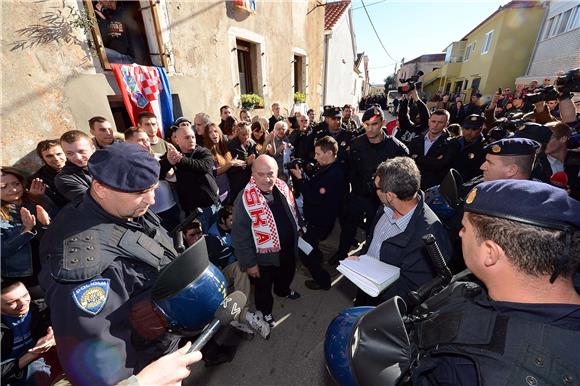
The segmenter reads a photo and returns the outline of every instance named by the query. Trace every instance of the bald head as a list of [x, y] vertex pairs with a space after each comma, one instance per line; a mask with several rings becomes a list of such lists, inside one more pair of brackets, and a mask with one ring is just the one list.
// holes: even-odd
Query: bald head
[[278, 167], [277, 163], [271, 156], [263, 154], [256, 158], [252, 166], [252, 175], [254, 178], [259, 189], [263, 192], [267, 193], [271, 192], [277, 179]]
[[191, 126], [188, 127], [184, 126], [180, 126], [175, 132], [176, 142], [182, 152], [187, 153], [191, 152], [195, 148], [196, 144], [195, 135]]

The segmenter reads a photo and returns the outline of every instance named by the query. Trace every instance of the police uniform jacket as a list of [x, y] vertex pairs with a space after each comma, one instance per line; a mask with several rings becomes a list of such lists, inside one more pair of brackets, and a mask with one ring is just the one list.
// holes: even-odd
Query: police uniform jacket
[[304, 216], [307, 224], [312, 225], [320, 229], [322, 234], [331, 231], [346, 193], [346, 182], [343, 171], [340, 165], [336, 161], [331, 164], [320, 168], [319, 172], [311, 178], [306, 177], [302, 179], [298, 180], [298, 189], [303, 196], [303, 206]]
[[[434, 235], [444, 258], [448, 263], [452, 256], [452, 249], [447, 232], [440, 220], [425, 202], [423, 192], [419, 192], [419, 200], [405, 231], [383, 241], [380, 248], [380, 260], [386, 263], [391, 264], [400, 268], [400, 278], [384, 292], [380, 296], [385, 300], [397, 295], [406, 298], [410, 291], [416, 290], [422, 285], [428, 282], [436, 276], [437, 272], [425, 247], [422, 237], [430, 233]], [[373, 221], [371, 230], [368, 234], [364, 249], [360, 253], [365, 254], [371, 243], [376, 225], [385, 212], [382, 205], [377, 212]]]
[[410, 155], [415, 161], [421, 173], [421, 189], [425, 190], [440, 183], [448, 172], [454, 159], [458, 151], [458, 147], [457, 143], [448, 139], [448, 134], [444, 131], [431, 146], [426, 154], [424, 154], [424, 143], [426, 134], [415, 138], [410, 142], [409, 147]]
[[480, 168], [485, 160], [485, 152], [483, 148], [486, 144], [484, 137], [481, 133], [480, 135], [474, 142], [466, 142], [463, 137], [454, 138], [450, 141], [453, 141], [459, 150], [455, 158], [451, 167], [460, 173], [464, 181], [470, 180], [475, 177], [482, 174]]
[[395, 138], [383, 134], [383, 140], [375, 144], [369, 142], [368, 138], [366, 134], [358, 137], [352, 141], [351, 148], [351, 161], [348, 166], [348, 178], [352, 187], [352, 194], [365, 197], [373, 197], [375, 193], [373, 178], [376, 169], [380, 163], [394, 157], [401, 156], [409, 156], [409, 151], [403, 143]]
[[92, 177], [88, 170], [83, 169], [68, 161], [67, 160], [65, 165], [59, 174], [55, 177], [54, 181], [57, 191], [69, 201], [72, 201], [76, 198], [81, 196], [89, 189], [92, 182]]
[[338, 142], [338, 148], [337, 159], [342, 166], [346, 167], [349, 157], [351, 138], [350, 134], [341, 127], [338, 132], [332, 134], [330, 131], [326, 122], [321, 122], [318, 127], [318, 129], [313, 131], [310, 135], [308, 141], [308, 152], [310, 161], [314, 161], [315, 143], [317, 141], [325, 136], [331, 136]]
[[38, 279], [46, 295], [46, 300], [50, 309], [59, 360], [69, 379], [76, 385], [112, 385], [137, 373], [151, 362], [175, 349], [178, 339], [164, 333], [162, 328], [152, 329], [152, 325], [159, 327], [157, 323], [158, 318], [152, 311], [150, 303], [151, 289], [160, 270], [172, 261], [176, 256], [172, 241], [160, 225], [159, 218], [150, 211], [133, 222], [111, 216], [87, 193], [83, 198], [65, 207], [53, 221], [41, 242], [40, 253], [43, 265]]
[[[219, 198], [218, 193], [219, 189], [213, 175], [214, 158], [208, 149], [198, 145], [189, 153], [184, 153], [183, 157], [174, 167], [177, 180], [176, 187], [181, 207], [187, 214], [198, 208], [204, 208], [212, 205], [218, 202]], [[164, 179], [166, 174], [172, 166], [167, 159], [167, 154], [160, 159], [161, 170], [160, 175], [160, 180]]]

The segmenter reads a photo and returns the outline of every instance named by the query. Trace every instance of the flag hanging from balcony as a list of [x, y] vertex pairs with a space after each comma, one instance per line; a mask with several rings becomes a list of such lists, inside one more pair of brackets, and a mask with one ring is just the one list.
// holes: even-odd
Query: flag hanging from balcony
[[166, 73], [163, 67], [159, 67], [143, 66], [135, 64], [111, 64], [112, 69], [120, 89], [124, 102], [126, 108], [133, 125], [136, 126], [136, 121], [140, 112], [147, 111], [154, 113], [157, 117], [159, 125], [158, 134], [163, 139], [166, 131], [173, 122], [173, 110], [172, 99]]
[[234, 0], [234, 3], [237, 8], [245, 10], [252, 14], [256, 14], [256, 4], [257, 0]]

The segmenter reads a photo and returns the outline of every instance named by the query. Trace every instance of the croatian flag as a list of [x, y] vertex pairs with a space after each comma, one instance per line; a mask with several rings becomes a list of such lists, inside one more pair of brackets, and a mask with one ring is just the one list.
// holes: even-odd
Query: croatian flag
[[158, 67], [144, 66], [136, 64], [111, 64], [112, 69], [121, 91], [126, 109], [133, 125], [136, 126], [136, 121], [140, 112], [144, 111], [148, 111], [153, 113], [157, 116], [159, 124], [158, 136], [164, 138], [166, 130], [170, 127], [173, 122], [173, 110], [172, 99], [166, 73], [163, 67]]

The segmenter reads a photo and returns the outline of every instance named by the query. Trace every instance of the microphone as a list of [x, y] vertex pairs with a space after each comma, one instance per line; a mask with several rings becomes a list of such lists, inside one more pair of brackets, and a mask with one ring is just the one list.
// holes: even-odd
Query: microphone
[[561, 171], [554, 173], [550, 178], [550, 183], [555, 186], [562, 188], [566, 188], [568, 184], [568, 178], [567, 174], [563, 171]]
[[192, 223], [192, 221], [198, 217], [203, 211], [199, 208], [195, 208], [189, 216], [172, 230], [169, 234], [174, 240], [174, 247], [177, 252], [180, 253], [184, 252], [186, 248], [184, 244], [182, 230]]
[[194, 342], [188, 352], [198, 351], [205, 346], [205, 345], [217, 332], [221, 326], [226, 325], [235, 320], [239, 319], [241, 312], [247, 301], [246, 295], [240, 291], [236, 291], [226, 297], [219, 307], [214, 316], [214, 320], [204, 330], [200, 336]]

